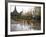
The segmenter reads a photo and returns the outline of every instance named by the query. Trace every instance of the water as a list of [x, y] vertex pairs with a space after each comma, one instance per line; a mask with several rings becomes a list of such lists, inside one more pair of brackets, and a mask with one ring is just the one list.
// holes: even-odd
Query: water
[[31, 30], [32, 27], [30, 25], [26, 25], [16, 24], [12, 24], [11, 27], [11, 31], [22, 31]]
[[[35, 30], [40, 30], [40, 27], [38, 26], [33, 26], [33, 22], [32, 24], [31, 21], [29, 25], [26, 21], [25, 23], [23, 19], [23, 21], [17, 21], [11, 20], [11, 31], [24, 31]], [[38, 24], [39, 26], [39, 23]], [[35, 24], [34, 23], [34, 25], [35, 25]]]

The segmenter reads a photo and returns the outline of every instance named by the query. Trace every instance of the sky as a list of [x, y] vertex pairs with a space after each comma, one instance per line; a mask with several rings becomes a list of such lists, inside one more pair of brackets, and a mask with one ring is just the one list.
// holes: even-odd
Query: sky
[[[16, 5], [16, 9], [19, 14], [22, 10], [24, 15], [26, 13], [29, 11], [33, 11], [34, 9], [34, 7], [30, 6], [17, 6]], [[15, 7], [15, 6], [11, 6], [11, 12], [13, 12]]]

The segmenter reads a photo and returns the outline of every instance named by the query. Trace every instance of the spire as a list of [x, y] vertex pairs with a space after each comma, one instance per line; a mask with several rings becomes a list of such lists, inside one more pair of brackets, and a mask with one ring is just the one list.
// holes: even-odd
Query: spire
[[15, 5], [14, 13], [15, 12], [17, 12], [16, 7]]
[[15, 8], [13, 12], [13, 15], [18, 15], [18, 13], [16, 9], [16, 5]]

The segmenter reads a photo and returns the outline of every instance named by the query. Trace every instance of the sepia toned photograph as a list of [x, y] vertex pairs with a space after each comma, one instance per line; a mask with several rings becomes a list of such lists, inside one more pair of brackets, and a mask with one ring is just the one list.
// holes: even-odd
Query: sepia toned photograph
[[37, 33], [35, 34], [39, 33], [43, 33], [43, 25], [44, 27], [43, 22], [43, 4], [38, 4], [34, 3], [36, 4], [28, 3], [23, 3], [21, 2], [22, 3], [18, 2], [20, 3], [16, 2], [12, 3], [14, 2], [9, 2], [8, 5], [8, 35], [12, 35], [21, 34], [33, 34]]
[[11, 14], [10, 12], [11, 18], [10, 16], [11, 21], [9, 22], [11, 22], [10, 27], [11, 25], [11, 31], [27, 31], [31, 30], [29, 31], [34, 30], [41, 30], [41, 7], [33, 6], [35, 7], [31, 6], [23, 6], [19, 5], [21, 6], [14, 5], [16, 6], [11, 6]]

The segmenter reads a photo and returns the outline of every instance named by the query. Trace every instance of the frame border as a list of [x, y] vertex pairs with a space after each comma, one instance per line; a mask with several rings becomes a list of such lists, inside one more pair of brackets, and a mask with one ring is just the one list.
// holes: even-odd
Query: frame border
[[[43, 2], [33, 2], [21, 1], [14, 1], [10, 0], [12, 1], [9, 0], [5, 0], [5, 37], [12, 36], [22, 36], [33, 35], [38, 35], [45, 34], [45, 3]], [[43, 4], [43, 33], [38, 33], [28, 34], [30, 33], [26, 34], [22, 34], [12, 35], [8, 35], [8, 2], [11, 2], [16, 3], [14, 2], [21, 3], [27, 3], [31, 4], [29, 3], [36, 4]]]

